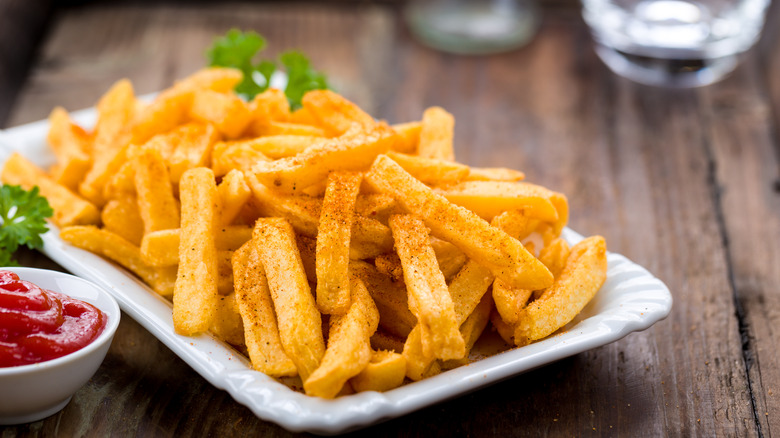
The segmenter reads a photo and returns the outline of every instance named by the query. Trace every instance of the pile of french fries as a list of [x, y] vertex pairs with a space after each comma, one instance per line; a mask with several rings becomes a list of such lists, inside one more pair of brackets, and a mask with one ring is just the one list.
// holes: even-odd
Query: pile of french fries
[[453, 161], [453, 117], [440, 107], [427, 108], [420, 121], [394, 125], [379, 121], [334, 92], [322, 90], [307, 92], [299, 110], [291, 111], [284, 93], [272, 88], [246, 103], [232, 91], [242, 74], [233, 69], [206, 69], [176, 83], [147, 104], [138, 100], [129, 81], [119, 81], [97, 102], [98, 122], [90, 132], [75, 124], [61, 107], [51, 113], [48, 140], [58, 163], [45, 171], [16, 153], [2, 169], [2, 181], [28, 188], [38, 185], [55, 210], [54, 220], [64, 241], [108, 258], [132, 272], [162, 296], [172, 299], [174, 329], [183, 336], [209, 332], [247, 354], [254, 368], [272, 377], [299, 376], [306, 394], [326, 398], [367, 390], [384, 391], [468, 363], [470, 350], [489, 323], [511, 347], [543, 339], [571, 321], [596, 293], [606, 279], [605, 239], [595, 235], [571, 247], [559, 236], [569, 217], [566, 196], [523, 181], [524, 173], [506, 168], [474, 168]]

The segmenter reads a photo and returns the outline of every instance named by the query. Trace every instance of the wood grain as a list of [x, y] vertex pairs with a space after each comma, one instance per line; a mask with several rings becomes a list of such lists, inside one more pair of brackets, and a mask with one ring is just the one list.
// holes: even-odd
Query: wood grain
[[[773, 57], [749, 56], [728, 80], [700, 90], [662, 90], [638, 85], [611, 74], [596, 56], [576, 5], [556, 6], [548, 11], [539, 34], [528, 46], [511, 53], [486, 57], [462, 57], [443, 54], [418, 45], [409, 35], [394, 4], [350, 6], [339, 2], [327, 5], [290, 4], [96, 5], [63, 10], [50, 30], [39, 59], [10, 115], [11, 126], [43, 118], [55, 104], [74, 109], [90, 106], [117, 78], [130, 77], [139, 93], [156, 91], [203, 65], [203, 50], [215, 36], [232, 27], [254, 28], [268, 37], [270, 55], [295, 47], [308, 53], [317, 67], [328, 72], [335, 88], [376, 116], [394, 122], [419, 119], [426, 106], [441, 105], [456, 116], [455, 146], [457, 159], [470, 165], [515, 167], [527, 172], [528, 179], [568, 194], [572, 211], [571, 227], [584, 234], [604, 234], [610, 247], [649, 269], [669, 286], [675, 301], [671, 316], [648, 330], [483, 389], [362, 431], [377, 436], [770, 436], [780, 417], [778, 358], [780, 201], [778, 189], [779, 44], [763, 42], [762, 52]], [[10, 435], [289, 436], [275, 424], [259, 420], [225, 393], [212, 387], [133, 321], [125, 317], [107, 359], [95, 377], [59, 415], [37, 423], [4, 429]], [[46, 264], [45, 258], [28, 253], [24, 263]]]

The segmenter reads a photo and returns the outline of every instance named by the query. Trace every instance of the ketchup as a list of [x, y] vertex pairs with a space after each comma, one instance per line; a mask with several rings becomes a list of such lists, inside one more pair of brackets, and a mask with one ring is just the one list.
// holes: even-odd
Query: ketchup
[[0, 367], [10, 367], [48, 361], [81, 349], [96, 339], [106, 326], [107, 316], [93, 305], [84, 302], [50, 290], [45, 290], [34, 284], [20, 279], [15, 273], [8, 271], [0, 271]]

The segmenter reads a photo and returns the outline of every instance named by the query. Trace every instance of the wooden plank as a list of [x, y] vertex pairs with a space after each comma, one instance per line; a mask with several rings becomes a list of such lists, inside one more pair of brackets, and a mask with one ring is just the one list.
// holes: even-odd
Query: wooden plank
[[780, 430], [780, 354], [776, 348], [780, 343], [780, 294], [777, 287], [780, 282], [780, 160], [778, 137], [777, 113], [780, 109], [780, 96], [771, 97], [761, 79], [778, 75], [780, 70], [760, 71], [760, 59], [753, 55], [745, 65], [719, 87], [710, 89], [705, 93], [710, 130], [707, 148], [713, 163], [713, 179], [717, 187], [723, 227], [731, 267], [730, 278], [738, 307], [745, 359], [750, 380], [756, 419], [762, 433], [768, 437]]
[[[317, 7], [295, 4], [184, 6], [93, 6], [66, 11], [53, 29], [40, 61], [12, 114], [12, 125], [42, 118], [58, 103], [74, 109], [92, 105], [114, 80], [129, 76], [140, 93], [155, 91], [203, 65], [202, 51], [214, 37], [233, 26], [257, 29], [270, 40], [269, 54], [295, 46], [309, 53], [317, 67], [329, 73], [336, 88], [377, 116], [395, 122], [418, 119], [427, 105], [442, 105], [456, 116], [456, 157], [471, 165], [516, 167], [527, 172], [529, 179], [570, 195], [573, 228], [585, 234], [604, 234], [611, 250], [625, 254], [663, 279], [674, 293], [675, 303], [671, 316], [649, 330], [456, 399], [371, 428], [368, 432], [377, 436], [478, 435], [582, 435], [593, 433], [616, 436], [703, 435], [757, 435], [732, 289], [712, 165], [722, 157], [712, 151], [750, 140], [751, 132], [737, 130], [726, 144], [711, 146], [718, 122], [708, 111], [710, 91], [665, 91], [639, 86], [611, 74], [596, 57], [576, 8], [560, 10], [549, 16], [535, 41], [519, 51], [487, 58], [451, 56], [432, 51], [411, 40], [393, 7]], [[62, 414], [34, 425], [8, 429], [22, 434], [56, 430], [65, 435], [87, 430], [105, 434], [223, 435], [267, 434], [286, 435], [278, 426], [259, 420], [224, 393], [207, 384], [149, 334], [127, 318], [104, 366]], [[752, 76], [737, 75], [713, 93], [726, 102], [750, 87]], [[755, 129], [766, 129], [767, 120], [757, 119]]]

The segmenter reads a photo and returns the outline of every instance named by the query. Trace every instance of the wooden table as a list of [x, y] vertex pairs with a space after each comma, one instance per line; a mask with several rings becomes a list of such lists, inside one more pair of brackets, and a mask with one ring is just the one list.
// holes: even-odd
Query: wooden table
[[[690, 90], [667, 90], [641, 86], [614, 75], [599, 61], [575, 3], [545, 3], [543, 26], [531, 44], [515, 52], [485, 57], [451, 56], [423, 47], [412, 38], [402, 22], [398, 3], [213, 3], [83, 3], [52, 9], [48, 2], [8, 1], [3, 5], [18, 15], [4, 15], [6, 22], [23, 19], [30, 25], [0, 31], [13, 59], [4, 62], [0, 119], [7, 128], [46, 117], [53, 106], [62, 105], [71, 110], [91, 106], [116, 79], [130, 77], [139, 95], [158, 90], [204, 65], [204, 49], [214, 37], [232, 27], [258, 30], [270, 40], [269, 55], [295, 46], [309, 54], [317, 67], [328, 73], [334, 87], [376, 116], [395, 122], [419, 119], [424, 107], [443, 105], [456, 116], [456, 155], [460, 161], [477, 166], [506, 166], [523, 169], [531, 180], [568, 194], [572, 211], [570, 226], [583, 234], [604, 234], [610, 248], [646, 267], [670, 286], [675, 302], [670, 316], [648, 330], [492, 386], [367, 429], [374, 436], [770, 436], [780, 429], [780, 238], [780, 42], [776, 4], [762, 40], [730, 77], [714, 86]], [[214, 388], [129, 317], [124, 318], [103, 367], [60, 414], [39, 422], [0, 430], [2, 436], [288, 436], [287, 430], [260, 420], [225, 392]], [[51, 267], [55, 264], [36, 252], [21, 256], [25, 265]]]

